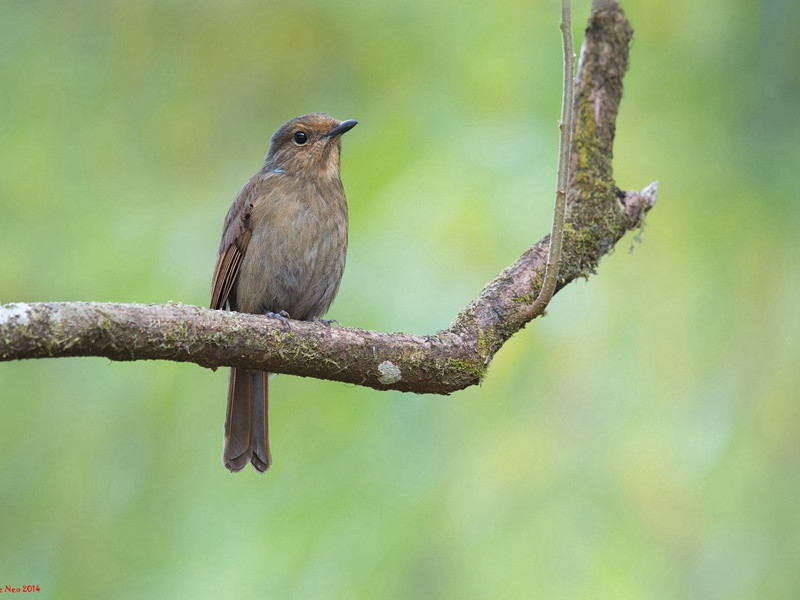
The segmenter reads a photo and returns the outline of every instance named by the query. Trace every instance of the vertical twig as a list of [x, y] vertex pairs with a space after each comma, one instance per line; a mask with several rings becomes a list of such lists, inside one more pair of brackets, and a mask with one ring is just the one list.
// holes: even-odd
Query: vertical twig
[[562, 0], [562, 19], [560, 27], [562, 33], [563, 55], [563, 80], [561, 117], [559, 125], [560, 133], [560, 143], [556, 194], [554, 208], [554, 214], [547, 261], [542, 286], [538, 295], [528, 310], [528, 317], [533, 318], [543, 313], [554, 293], [560, 264], [566, 204], [566, 192], [569, 179], [569, 164], [571, 145], [573, 93], [574, 75], [574, 58], [571, 25], [571, 7], [570, 0]]

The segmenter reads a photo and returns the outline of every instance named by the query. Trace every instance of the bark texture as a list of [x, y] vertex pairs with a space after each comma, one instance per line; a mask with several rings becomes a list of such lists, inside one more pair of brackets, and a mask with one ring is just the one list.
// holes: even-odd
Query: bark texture
[[[491, 281], [445, 330], [428, 336], [387, 333], [290, 320], [287, 326], [274, 318], [213, 310], [180, 304], [150, 305], [84, 302], [9, 304], [0, 306], [0, 360], [77, 356], [100, 356], [115, 360], [155, 359], [190, 362], [206, 367], [226, 366], [334, 380], [383, 389], [445, 394], [479, 383], [496, 351], [529, 321], [530, 306], [540, 290], [550, 239], [547, 235]], [[611, 249], [628, 230], [635, 229], [656, 200], [657, 187], [655, 183], [640, 191], [621, 192], [614, 183], [612, 165], [614, 134], [632, 30], [616, 2], [598, 2], [586, 28], [575, 84], [570, 183], [567, 192], [567, 215], [558, 288], [594, 272], [601, 257]]]

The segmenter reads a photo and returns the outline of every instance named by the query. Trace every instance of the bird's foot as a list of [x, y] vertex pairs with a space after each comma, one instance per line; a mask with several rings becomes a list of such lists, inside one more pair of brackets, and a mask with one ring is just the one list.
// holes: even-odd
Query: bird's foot
[[312, 321], [321, 323], [328, 327], [331, 327], [333, 323], [334, 324], [339, 325], [338, 321], [334, 319], [323, 319], [318, 317], [314, 317], [313, 316]]
[[282, 310], [277, 313], [271, 312], [265, 312], [265, 315], [271, 317], [276, 318], [281, 321], [283, 325], [288, 326], [288, 320], [291, 316], [284, 310]]

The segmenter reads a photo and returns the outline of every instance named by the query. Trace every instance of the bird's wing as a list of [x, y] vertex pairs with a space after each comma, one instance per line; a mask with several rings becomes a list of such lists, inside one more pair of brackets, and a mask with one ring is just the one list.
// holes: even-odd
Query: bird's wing
[[225, 219], [222, 237], [212, 280], [210, 307], [214, 309], [225, 309], [227, 303], [237, 277], [252, 234], [251, 223], [251, 213], [259, 179], [256, 175], [246, 183], [239, 193], [229, 209]]

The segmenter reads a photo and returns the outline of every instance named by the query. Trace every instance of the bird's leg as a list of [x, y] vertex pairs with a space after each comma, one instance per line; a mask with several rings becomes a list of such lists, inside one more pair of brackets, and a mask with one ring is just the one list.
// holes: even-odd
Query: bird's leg
[[291, 316], [284, 310], [282, 310], [277, 313], [269, 311], [265, 312], [264, 315], [271, 317], [276, 318], [281, 321], [283, 325], [288, 326], [288, 320]]

